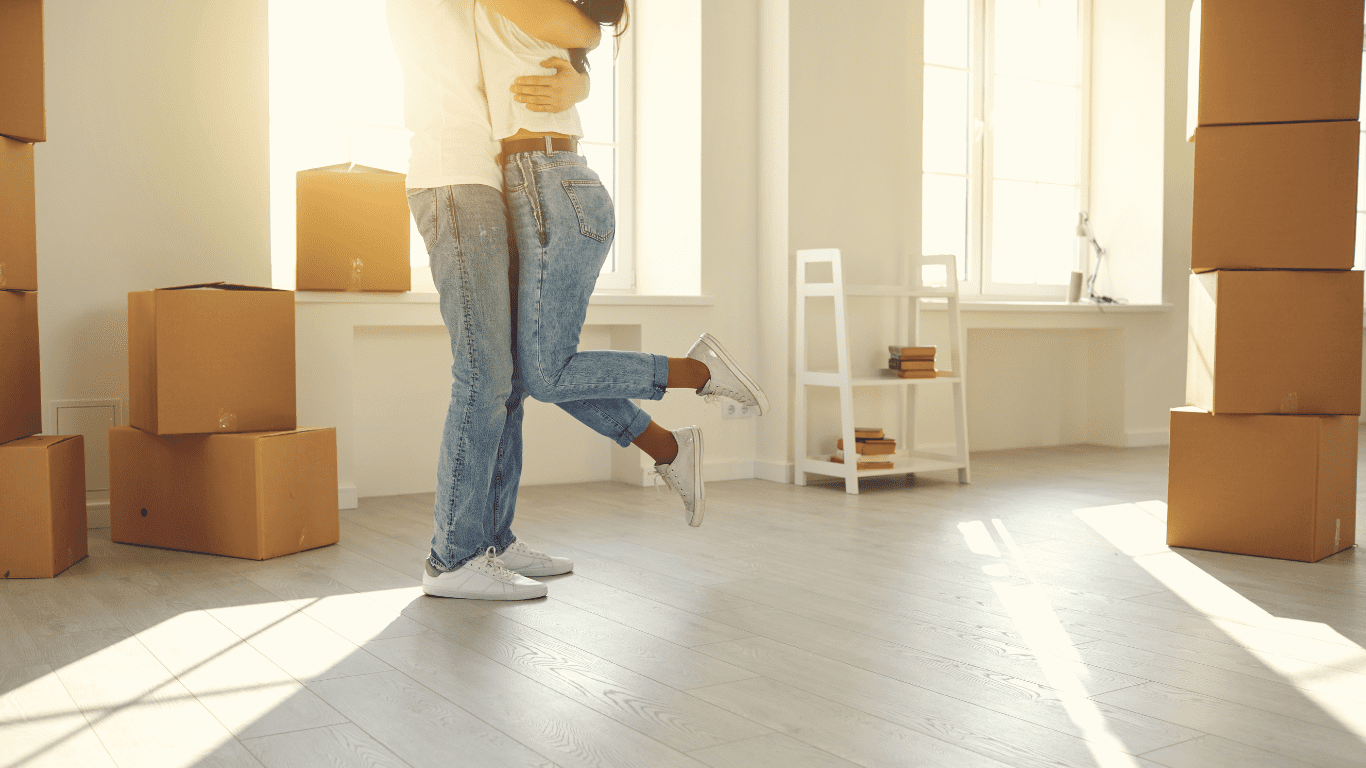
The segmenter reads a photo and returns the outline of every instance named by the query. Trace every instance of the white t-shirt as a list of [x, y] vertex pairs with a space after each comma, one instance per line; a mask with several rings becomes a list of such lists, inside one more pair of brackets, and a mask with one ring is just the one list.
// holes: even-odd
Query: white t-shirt
[[483, 184], [502, 190], [501, 174], [496, 159], [500, 147], [491, 135], [488, 108], [475, 37], [475, 0], [386, 0], [386, 12], [390, 35], [403, 72], [405, 125], [413, 133], [406, 186], [413, 189], [465, 184]]
[[540, 62], [553, 57], [569, 59], [568, 51], [533, 37], [499, 14], [486, 8], [482, 3], [477, 3], [474, 18], [479, 60], [486, 86], [488, 108], [493, 138], [500, 140], [513, 135], [523, 128], [538, 133], [555, 132], [579, 138], [583, 135], [577, 109], [573, 107], [562, 112], [550, 113], [531, 111], [526, 105], [514, 100], [510, 88], [515, 78], [528, 75], [553, 75], [556, 71], [540, 66]]

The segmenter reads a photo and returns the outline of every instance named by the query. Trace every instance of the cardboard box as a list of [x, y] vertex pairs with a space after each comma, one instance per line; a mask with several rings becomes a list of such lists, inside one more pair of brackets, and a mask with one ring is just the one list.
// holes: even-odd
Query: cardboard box
[[84, 449], [83, 436], [36, 436], [0, 444], [0, 561], [0, 578], [47, 578], [57, 575], [87, 555], [87, 529]]
[[1355, 271], [1220, 271], [1192, 274], [1190, 281], [1186, 403], [1217, 414], [1359, 414], [1361, 404], [1363, 273]]
[[339, 536], [336, 442], [334, 429], [303, 429], [291, 431], [204, 435], [156, 436], [128, 426], [110, 429], [110, 476], [111, 532], [113, 541], [261, 560], [337, 543]]
[[363, 166], [343, 164], [297, 172], [297, 227], [296, 289], [328, 291], [407, 291], [411, 289], [410, 245], [410, 217], [403, 174]]
[[1196, 0], [1191, 11], [1188, 98], [1188, 136], [1193, 135], [1195, 125], [1241, 124], [1359, 119], [1361, 64], [1363, 44], [1363, 0]]
[[32, 292], [6, 291], [0, 289], [0, 442], [6, 442], [41, 433], [42, 427], [37, 293]]
[[32, 145], [0, 136], [0, 289], [37, 291], [37, 260], [36, 237], [34, 158]]
[[296, 428], [295, 313], [293, 292], [216, 283], [129, 293], [130, 425], [155, 434], [250, 432], [292, 429]]
[[1190, 407], [1172, 410], [1170, 452], [1167, 544], [1174, 546], [1314, 562], [1354, 545], [1357, 462], [1357, 418], [1346, 416], [1215, 415]]
[[0, 106], [0, 134], [26, 142], [45, 142], [43, 15], [42, 0], [0, 0]]
[[1196, 131], [1192, 255], [1193, 271], [1220, 269], [1352, 269], [1354, 259], [1360, 124], [1354, 121], [1243, 126], [1202, 126]]

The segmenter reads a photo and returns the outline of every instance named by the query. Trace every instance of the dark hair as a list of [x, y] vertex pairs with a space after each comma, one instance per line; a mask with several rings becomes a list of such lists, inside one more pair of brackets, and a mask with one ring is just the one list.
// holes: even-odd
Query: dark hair
[[[612, 26], [616, 28], [613, 38], [618, 38], [625, 32], [629, 22], [629, 11], [625, 0], [572, 0], [579, 10], [592, 21], [602, 26]], [[579, 73], [588, 73], [588, 49], [576, 48], [569, 50], [571, 63]]]

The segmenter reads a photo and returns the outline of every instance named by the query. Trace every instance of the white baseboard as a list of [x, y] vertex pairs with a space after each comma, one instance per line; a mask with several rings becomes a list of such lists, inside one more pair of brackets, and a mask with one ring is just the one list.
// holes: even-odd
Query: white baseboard
[[[743, 460], [733, 461], [704, 462], [703, 475], [704, 482], [718, 482], [730, 480], [749, 479], [755, 478], [755, 462]], [[649, 487], [653, 485], [656, 474], [651, 467], [641, 467], [638, 486], [643, 487]], [[624, 484], [635, 485], [637, 483], [628, 481]]]
[[1163, 446], [1170, 444], [1170, 436], [1169, 429], [1164, 428], [1149, 430], [1132, 430], [1125, 433], [1125, 447], [1129, 448]]
[[792, 484], [794, 475], [794, 465], [790, 462], [764, 461], [757, 461], [754, 463], [755, 469], [755, 478], [777, 483]]
[[358, 495], [357, 486], [353, 483], [339, 483], [338, 490], [338, 495], [339, 509], [354, 509], [358, 508]]

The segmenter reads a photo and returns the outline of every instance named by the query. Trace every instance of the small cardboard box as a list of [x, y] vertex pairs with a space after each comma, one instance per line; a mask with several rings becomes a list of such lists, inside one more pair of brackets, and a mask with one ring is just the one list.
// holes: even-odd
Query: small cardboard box
[[1189, 407], [1172, 410], [1171, 419], [1167, 545], [1312, 562], [1354, 546], [1358, 424], [1354, 416], [1215, 415]]
[[1188, 99], [1188, 136], [1194, 135], [1194, 126], [1359, 119], [1361, 64], [1363, 41], [1363, 0], [1196, 0], [1191, 11]]
[[301, 429], [292, 431], [201, 435], [156, 436], [128, 426], [110, 429], [110, 477], [111, 533], [113, 541], [258, 560], [267, 559], [335, 543], [340, 540], [335, 429]]
[[1360, 123], [1353, 121], [1265, 125], [1229, 126], [1202, 126], [1196, 130], [1192, 252], [1192, 269], [1197, 272], [1218, 269], [1352, 269], [1354, 259]]
[[0, 552], [0, 578], [47, 578], [57, 575], [87, 555], [87, 530], [85, 472], [83, 436], [34, 436], [0, 444]]
[[0, 289], [37, 291], [37, 267], [34, 156], [32, 145], [0, 136]]
[[1358, 414], [1361, 406], [1363, 273], [1357, 271], [1218, 271], [1195, 274], [1190, 277], [1186, 403], [1217, 414]]
[[290, 430], [296, 428], [295, 311], [293, 292], [215, 283], [128, 293], [129, 314], [130, 425], [157, 435]]
[[363, 166], [345, 164], [297, 172], [297, 224], [296, 290], [325, 291], [407, 291], [411, 289], [410, 244], [410, 217], [403, 174]]
[[41, 142], [46, 140], [45, 123], [44, 88], [43, 10], [42, 0], [2, 0], [0, 4], [0, 106], [0, 134], [26, 142]]
[[6, 442], [41, 433], [42, 425], [37, 293], [0, 290], [0, 442]]

